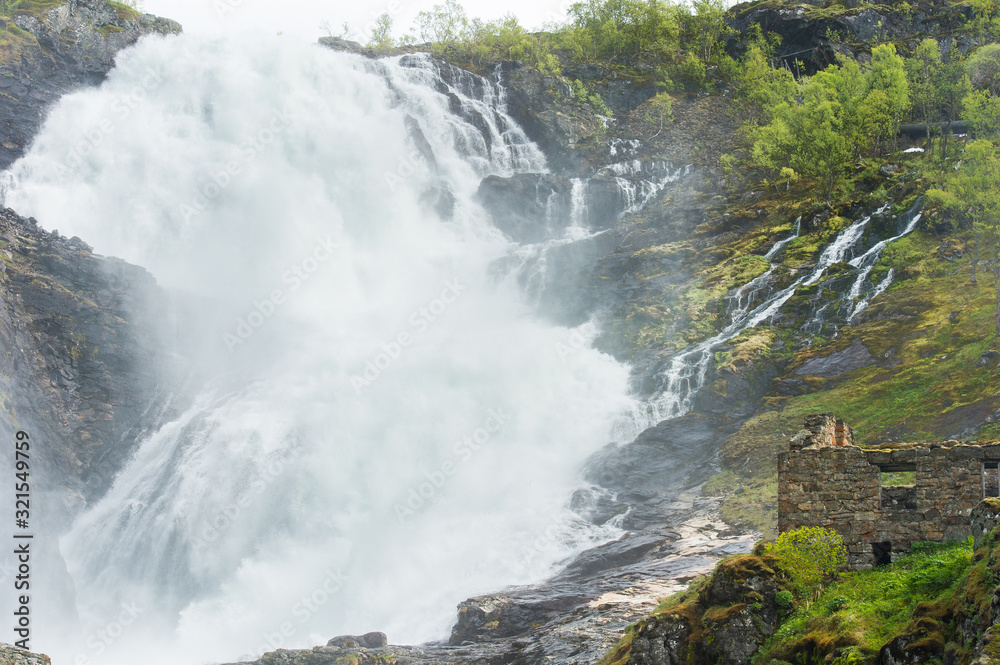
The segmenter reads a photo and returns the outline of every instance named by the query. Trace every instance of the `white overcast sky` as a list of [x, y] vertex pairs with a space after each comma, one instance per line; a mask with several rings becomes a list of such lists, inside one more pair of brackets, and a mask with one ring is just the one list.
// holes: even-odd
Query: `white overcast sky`
[[[393, 18], [393, 35], [397, 37], [408, 32], [417, 13], [444, 1], [440, 0], [285, 0], [278, 2], [274, 0], [140, 0], [140, 6], [144, 11], [176, 20], [183, 25], [185, 32], [203, 34], [222, 34], [242, 32], [256, 32], [274, 35], [281, 33], [282, 38], [313, 42], [326, 33], [319, 28], [325, 20], [337, 33], [345, 20], [350, 26], [355, 40], [365, 42], [374, 18], [386, 12]], [[465, 0], [462, 4], [471, 18], [496, 19], [509, 12], [518, 17], [522, 25], [528, 28], [539, 28], [545, 23], [564, 20], [567, 8], [575, 0], [507, 0], [503, 2], [484, 0]]]

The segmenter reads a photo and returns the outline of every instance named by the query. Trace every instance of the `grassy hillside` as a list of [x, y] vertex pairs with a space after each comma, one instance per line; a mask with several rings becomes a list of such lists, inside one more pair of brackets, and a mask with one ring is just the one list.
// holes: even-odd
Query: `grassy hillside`
[[[967, 665], [978, 656], [995, 657], [997, 641], [989, 629], [996, 618], [990, 604], [1000, 579], [1000, 554], [995, 535], [974, 554], [971, 543], [917, 543], [910, 553], [887, 567], [839, 574], [827, 579], [819, 589], [805, 590], [795, 584], [793, 570], [787, 559], [757, 550], [751, 555], [738, 555], [722, 561], [711, 576], [694, 581], [686, 591], [663, 601], [653, 614], [630, 627], [621, 641], [602, 660], [600, 665], [621, 665], [648, 657], [651, 649], [667, 650], [680, 663], [712, 662], [722, 649], [722, 658], [749, 647], [752, 665], [864, 665], [884, 662], [890, 653], [895, 662], [946, 662]], [[725, 638], [729, 645], [718, 645]]]
[[[992, 276], [981, 274], [976, 284], [971, 282], [969, 250], [973, 234], [949, 223], [939, 212], [928, 209], [916, 231], [886, 247], [873, 274], [895, 270], [895, 282], [851, 325], [838, 328], [831, 339], [801, 333], [795, 314], [796, 295], [785, 307], [792, 313], [774, 329], [762, 327], [777, 340], [770, 352], [784, 367], [756, 414], [722, 445], [721, 472], [706, 484], [705, 493], [729, 496], [723, 504], [723, 516], [773, 536], [776, 523], [776, 456], [809, 413], [834, 412], [851, 424], [860, 444], [874, 444], [896, 441], [937, 441], [951, 438], [987, 440], [1000, 438], [1000, 354], [1000, 340], [994, 334], [994, 292]], [[775, 211], [759, 224], [759, 232], [744, 234], [729, 246], [733, 257], [701, 272], [708, 276], [724, 271], [726, 263], [736, 263], [759, 242], [798, 212], [802, 199], [785, 197], [769, 202]], [[828, 357], [859, 343], [872, 355], [867, 366], [827, 378], [798, 372], [809, 359]], [[932, 185], [939, 172], [939, 165], [917, 158], [909, 162], [904, 183], [889, 194], [907, 202]], [[825, 225], [789, 245], [784, 264], [791, 266], [811, 261], [841, 222]], [[739, 285], [741, 278], [724, 281], [719, 291]], [[871, 209], [876, 201], [857, 200]]]

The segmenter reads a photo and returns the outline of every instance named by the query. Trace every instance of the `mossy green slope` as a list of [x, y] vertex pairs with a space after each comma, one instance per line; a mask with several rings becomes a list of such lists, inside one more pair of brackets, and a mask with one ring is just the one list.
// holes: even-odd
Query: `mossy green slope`
[[[995, 532], [983, 547], [973, 553], [971, 540], [960, 543], [920, 543], [908, 554], [887, 567], [840, 574], [813, 597], [792, 600], [791, 586], [779, 560], [771, 556], [739, 555], [722, 561], [712, 576], [698, 580], [686, 591], [663, 601], [657, 611], [629, 628], [622, 640], [601, 660], [602, 665], [624, 665], [631, 662], [647, 662], [642, 641], [652, 634], [659, 640], [673, 635], [677, 626], [684, 628], [676, 648], [681, 662], [699, 662], [713, 642], [713, 632], [728, 619], [745, 610], [757, 617], [757, 627], [767, 624], [767, 611], [776, 611], [779, 621], [776, 630], [762, 641], [750, 660], [754, 665], [866, 665], [884, 661], [890, 651], [895, 662], [947, 662], [968, 665], [973, 659], [996, 649], [997, 640], [989, 630], [996, 618], [990, 602], [1000, 583], [1000, 553]], [[729, 597], [731, 604], [712, 604], [710, 591], [731, 578], [743, 587], [760, 586], [763, 579], [772, 583], [770, 598]]]
[[[934, 210], [927, 209], [914, 232], [887, 245], [871, 275], [876, 282], [893, 269], [894, 283], [851, 323], [817, 336], [801, 330], [811, 299], [831, 296], [823, 290], [853, 267], [837, 264], [814, 287], [802, 287], [784, 306], [780, 318], [741, 335], [716, 355], [716, 371], [771, 362], [779, 372], [756, 414], [721, 446], [721, 472], [705, 486], [705, 493], [726, 496], [722, 506], [725, 518], [772, 535], [776, 522], [776, 456], [809, 413], [832, 412], [849, 422], [862, 445], [896, 441], [938, 441], [951, 438], [989, 440], [1000, 434], [1000, 345], [993, 332], [993, 277], [981, 275], [977, 283], [970, 283], [969, 232], [954, 229]], [[726, 324], [722, 295], [749, 281], [759, 270], [742, 270], [780, 238], [786, 237], [797, 219], [803, 219], [801, 236], [789, 243], [775, 272], [778, 289], [815, 261], [825, 245], [863, 211], [873, 210], [886, 200], [897, 202], [892, 209], [900, 214], [933, 183], [939, 166], [913, 159], [903, 177], [882, 180], [858, 177], [854, 198], [828, 211], [797, 192], [765, 194], [752, 204], [734, 203], [722, 209], [730, 228], [743, 229], [712, 249], [712, 257], [693, 253], [684, 265], [694, 277], [677, 298], [687, 304], [691, 324], [678, 330], [668, 343], [678, 349], [700, 337], [691, 333], [702, 329], [719, 330]], [[834, 376], [815, 376], [802, 369], [809, 359], [828, 357], [860, 343], [872, 358], [865, 366]]]

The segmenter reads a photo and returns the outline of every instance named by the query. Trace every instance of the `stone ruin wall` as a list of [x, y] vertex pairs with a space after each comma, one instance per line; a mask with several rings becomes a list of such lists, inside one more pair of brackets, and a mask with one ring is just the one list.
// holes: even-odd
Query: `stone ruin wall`
[[[914, 446], [863, 449], [854, 445], [853, 434], [848, 426], [832, 416], [826, 414], [806, 418], [806, 428], [793, 439], [790, 450], [778, 456], [778, 530], [784, 532], [802, 526], [821, 526], [835, 530], [843, 537], [848, 550], [849, 565], [856, 568], [870, 565], [875, 561], [873, 543], [890, 543], [893, 555], [907, 551], [913, 542], [961, 540], [970, 535], [969, 515], [984, 497], [984, 466], [993, 466], [1000, 457], [1000, 444], [974, 445], [949, 442], [922, 447]], [[882, 471], [915, 471], [914, 485], [882, 487]]]

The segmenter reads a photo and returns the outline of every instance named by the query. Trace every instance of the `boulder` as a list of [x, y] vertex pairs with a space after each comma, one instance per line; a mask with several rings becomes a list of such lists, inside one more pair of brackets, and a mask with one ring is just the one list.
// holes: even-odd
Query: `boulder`
[[918, 619], [903, 635], [896, 636], [880, 649], [878, 659], [879, 665], [916, 665], [933, 661], [940, 662], [944, 653], [944, 642], [941, 623], [927, 617]]
[[996, 364], [1000, 359], [1000, 352], [990, 350], [983, 353], [977, 361], [977, 367], [984, 367]]
[[818, 376], [826, 378], [833, 378], [858, 369], [875, 364], [874, 357], [860, 339], [856, 339], [851, 345], [844, 349], [833, 353], [827, 356], [810, 358], [795, 370], [795, 374]]
[[1000, 658], [995, 657], [1000, 650], [1000, 625], [993, 625], [985, 631], [977, 642], [974, 653], [974, 658], [970, 665], [1000, 665]]
[[972, 511], [970, 517], [970, 526], [974, 541], [974, 547], [978, 549], [984, 542], [986, 538], [1000, 523], [1000, 498], [994, 497], [984, 499]]
[[747, 665], [760, 647], [777, 630], [779, 611], [776, 600], [778, 585], [772, 559], [750, 555], [738, 555], [720, 562], [705, 589], [700, 593], [696, 603], [688, 602], [642, 620], [636, 625], [627, 665], [672, 665], [688, 662], [728, 665]]
[[905, 169], [899, 165], [890, 163], [887, 163], [880, 166], [879, 173], [883, 178], [890, 178], [896, 176]]
[[522, 635], [555, 618], [566, 614], [591, 600], [588, 596], [570, 593], [557, 593], [517, 598], [500, 595], [487, 595], [469, 599], [458, 605], [458, 620], [452, 630], [448, 644], [458, 645], [488, 641]]
[[327, 647], [357, 647], [371, 649], [381, 648], [388, 645], [386, 633], [375, 631], [358, 636], [356, 635], [343, 635], [332, 638], [327, 642]]
[[4, 643], [0, 643], [0, 665], [51, 665], [51, 659], [46, 655], [32, 652]]

